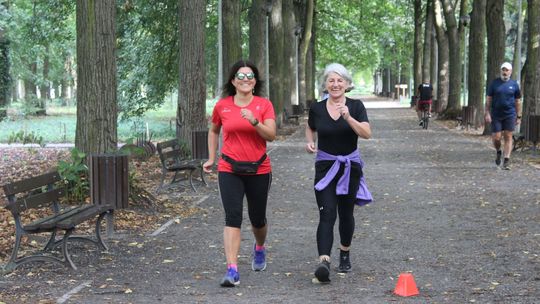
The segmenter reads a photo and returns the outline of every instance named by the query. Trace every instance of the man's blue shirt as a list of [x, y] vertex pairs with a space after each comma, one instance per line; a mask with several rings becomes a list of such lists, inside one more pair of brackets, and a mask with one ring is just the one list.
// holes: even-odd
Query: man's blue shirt
[[515, 80], [509, 79], [508, 81], [504, 81], [500, 78], [496, 78], [498, 79], [493, 80], [488, 88], [487, 95], [492, 97], [491, 106], [491, 113], [492, 117], [499, 119], [503, 119], [511, 117], [516, 115], [515, 100], [521, 98], [521, 92], [518, 84]]

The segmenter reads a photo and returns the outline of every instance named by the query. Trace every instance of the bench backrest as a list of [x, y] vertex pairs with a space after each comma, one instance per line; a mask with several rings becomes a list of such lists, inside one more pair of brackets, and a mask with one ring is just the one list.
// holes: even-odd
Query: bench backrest
[[157, 151], [161, 162], [164, 168], [167, 168], [172, 165], [178, 164], [182, 161], [188, 159], [187, 155], [180, 145], [178, 139], [174, 139], [162, 142], [157, 144]]
[[58, 212], [58, 201], [65, 193], [64, 189], [54, 187], [54, 184], [61, 180], [60, 174], [55, 171], [4, 185], [3, 189], [8, 199], [8, 203], [4, 206], [14, 214], [19, 214], [28, 209], [47, 207], [52, 204], [55, 212]]

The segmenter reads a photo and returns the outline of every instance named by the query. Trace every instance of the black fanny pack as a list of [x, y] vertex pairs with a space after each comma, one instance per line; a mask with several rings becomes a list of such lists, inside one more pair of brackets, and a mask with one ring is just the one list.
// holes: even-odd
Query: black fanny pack
[[259, 166], [267, 158], [267, 154], [266, 153], [257, 161], [237, 161], [231, 158], [224, 154], [220, 156], [226, 161], [232, 165], [232, 169], [234, 173], [245, 174], [256, 174]]

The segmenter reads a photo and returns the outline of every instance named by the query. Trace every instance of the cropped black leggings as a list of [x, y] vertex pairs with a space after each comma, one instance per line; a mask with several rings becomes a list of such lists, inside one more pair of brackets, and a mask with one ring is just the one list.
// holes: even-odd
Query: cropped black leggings
[[219, 172], [218, 177], [218, 181], [221, 198], [225, 213], [225, 225], [228, 227], [240, 228], [243, 220], [243, 200], [245, 195], [247, 200], [248, 212], [249, 218], [252, 226], [256, 228], [263, 228], [266, 224], [266, 211], [268, 196], [272, 179], [272, 173], [257, 175], [241, 175], [225, 172]]
[[[337, 175], [327, 187], [321, 191], [315, 191], [316, 198], [320, 216], [317, 231], [317, 245], [319, 256], [324, 255], [330, 256], [333, 244], [334, 234], [334, 225], [339, 214], [339, 232], [341, 245], [347, 247], [351, 245], [355, 227], [354, 209], [359, 182], [362, 172], [360, 168], [352, 167], [348, 195], [336, 195], [336, 188], [337, 182], [341, 176], [343, 169], [343, 164]], [[316, 173], [315, 184], [326, 175], [326, 170], [321, 170], [316, 165]]]

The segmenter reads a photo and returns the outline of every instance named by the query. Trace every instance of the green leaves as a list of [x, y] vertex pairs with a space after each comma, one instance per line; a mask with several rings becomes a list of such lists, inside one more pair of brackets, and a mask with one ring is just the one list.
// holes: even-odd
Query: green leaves
[[87, 178], [88, 174], [88, 168], [86, 164], [86, 154], [74, 147], [71, 151], [71, 161], [67, 162], [62, 160], [58, 161], [58, 171], [65, 185], [68, 199], [71, 201], [83, 201], [88, 197], [89, 189], [89, 183]]
[[375, 69], [383, 62], [392, 62], [396, 60], [403, 62], [411, 58], [413, 30], [411, 4], [406, 1], [392, 0], [369, 0], [365, 1], [347, 1], [342, 3], [338, 10], [331, 1], [317, 1], [317, 62], [320, 69], [330, 62], [339, 62], [352, 69]]

